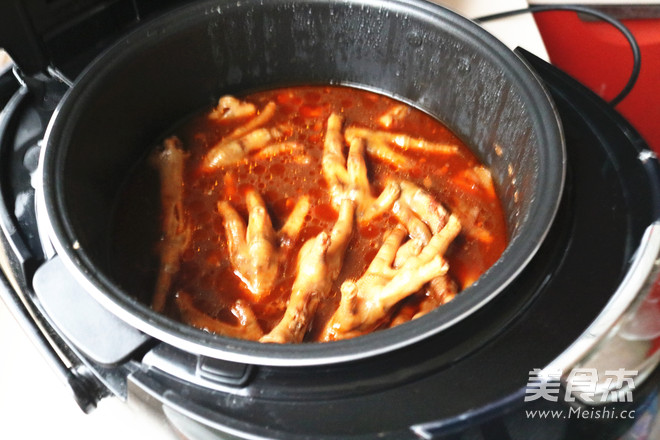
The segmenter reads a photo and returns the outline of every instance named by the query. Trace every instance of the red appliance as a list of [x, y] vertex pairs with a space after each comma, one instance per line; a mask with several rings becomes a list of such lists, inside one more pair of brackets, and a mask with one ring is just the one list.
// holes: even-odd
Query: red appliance
[[[623, 36], [609, 24], [593, 20], [574, 12], [562, 11], [535, 13], [535, 18], [547, 49], [551, 63], [578, 80], [605, 100], [613, 99], [624, 86], [631, 72], [633, 60], [629, 44]], [[616, 108], [636, 129], [656, 153], [660, 153], [660, 83], [656, 74], [660, 69], [660, 3], [654, 6], [616, 6], [607, 8], [608, 14], [619, 16], [624, 25], [630, 29], [639, 44], [642, 58], [640, 74], [633, 90]]]

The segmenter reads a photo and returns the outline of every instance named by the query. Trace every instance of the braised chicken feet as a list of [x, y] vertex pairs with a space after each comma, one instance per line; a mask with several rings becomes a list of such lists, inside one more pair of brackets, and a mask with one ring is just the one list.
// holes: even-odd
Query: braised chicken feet
[[459, 150], [457, 146], [449, 143], [440, 143], [432, 142], [422, 138], [417, 138], [404, 133], [392, 133], [388, 131], [372, 130], [366, 128], [356, 127], [351, 127], [347, 129], [347, 135], [361, 137], [369, 140], [369, 142], [378, 143], [385, 145], [397, 146], [399, 148], [405, 150], [416, 150], [439, 154], [457, 154]]
[[[210, 172], [224, 166], [235, 164], [246, 158], [249, 153], [257, 151], [278, 140], [282, 137], [282, 132], [276, 128], [262, 128], [275, 114], [277, 105], [273, 102], [269, 102], [260, 112], [250, 110], [250, 104], [238, 102], [237, 105], [233, 100], [229, 100], [232, 104], [227, 111], [223, 113], [218, 109], [222, 103], [222, 98], [219, 105], [210, 115], [211, 119], [222, 119], [223, 115], [238, 113], [242, 116], [254, 115], [253, 117], [224, 137], [206, 153], [202, 160], [201, 171]], [[249, 109], [242, 109], [246, 105]]]
[[322, 172], [329, 187], [332, 203], [338, 209], [343, 199], [350, 199], [356, 203], [356, 217], [358, 221], [365, 222], [378, 215], [388, 210], [399, 196], [400, 190], [394, 182], [389, 182], [378, 197], [373, 197], [371, 186], [367, 176], [367, 166], [364, 158], [365, 144], [364, 139], [357, 137], [351, 139], [348, 157], [346, 160], [343, 153], [344, 139], [342, 135], [342, 127], [343, 121], [341, 117], [333, 112], [328, 119], [322, 161]]
[[362, 139], [366, 144], [366, 152], [371, 155], [376, 157], [394, 166], [401, 167], [409, 167], [413, 164], [411, 160], [388, 146], [386, 140], [381, 137], [372, 135], [373, 131], [355, 127], [348, 127], [345, 132], [345, 138], [350, 145], [355, 139]]
[[234, 273], [242, 280], [253, 296], [254, 300], [259, 301], [270, 292], [278, 276], [280, 263], [284, 255], [280, 242], [295, 238], [302, 227], [306, 215], [309, 209], [309, 202], [307, 197], [302, 197], [297, 203], [287, 220], [278, 233], [274, 229], [263, 199], [255, 190], [249, 189], [246, 195], [246, 202], [249, 215], [247, 228], [242, 218], [229, 202], [225, 201], [218, 202], [218, 210], [222, 217], [227, 241], [229, 257], [234, 269]]
[[408, 181], [400, 181], [396, 183], [400, 189], [400, 196], [393, 205], [392, 212], [397, 218], [408, 230], [412, 238], [420, 240], [425, 244], [430, 240], [431, 236], [439, 231], [447, 222], [449, 215], [448, 211], [430, 194], [422, 188]]
[[231, 337], [252, 340], [258, 340], [263, 334], [256, 317], [250, 306], [243, 300], [239, 299], [231, 306], [230, 311], [237, 323], [232, 324], [222, 321], [211, 316], [195, 305], [192, 295], [184, 291], [179, 291], [176, 295], [175, 300], [179, 311], [185, 321], [196, 327], [209, 332]]
[[345, 251], [352, 233], [354, 208], [352, 200], [344, 200], [341, 205], [339, 215], [330, 235], [324, 232], [309, 240], [304, 244], [299, 252], [297, 263], [297, 275], [293, 285], [291, 295], [284, 316], [271, 332], [259, 340], [262, 342], [271, 342], [280, 343], [301, 342], [305, 334], [308, 330], [320, 301], [326, 298], [341, 269]]
[[378, 326], [388, 315], [393, 306], [405, 298], [421, 289], [423, 285], [431, 280], [447, 273], [448, 265], [442, 256], [449, 240], [448, 235], [444, 228], [432, 237], [426, 246], [417, 241], [411, 248], [410, 255], [400, 267], [394, 267], [394, 261], [407, 232], [403, 226], [397, 226], [387, 237], [366, 271], [358, 280], [346, 280], [341, 287], [341, 298], [339, 306], [327, 324], [322, 339], [326, 341], [347, 338], [361, 334]]
[[185, 217], [183, 207], [183, 177], [185, 162], [188, 155], [183, 149], [181, 142], [178, 138], [173, 136], [165, 140], [162, 148], [150, 157], [150, 163], [158, 170], [161, 192], [162, 231], [162, 237], [158, 245], [160, 262], [152, 304], [152, 308], [159, 312], [163, 311], [174, 275], [178, 272], [180, 265], [180, 257], [190, 242], [192, 230]]
[[[402, 181], [398, 183], [401, 188], [401, 196], [394, 205], [392, 211], [398, 219], [407, 229], [412, 239], [403, 245], [396, 256], [394, 266], [398, 267], [403, 264], [411, 254], [411, 247], [416, 241], [425, 245], [429, 242], [432, 236], [445, 228], [447, 246], [458, 235], [462, 228], [461, 223], [455, 215], [451, 214], [425, 190], [407, 181]], [[413, 318], [421, 316], [439, 305], [443, 304], [454, 298], [458, 290], [456, 284], [445, 274], [431, 280], [424, 298], [420, 305], [420, 310]]]
[[209, 118], [215, 120], [228, 122], [247, 117], [253, 116], [257, 113], [257, 109], [254, 104], [242, 101], [230, 95], [225, 95], [220, 98], [217, 105], [209, 114]]

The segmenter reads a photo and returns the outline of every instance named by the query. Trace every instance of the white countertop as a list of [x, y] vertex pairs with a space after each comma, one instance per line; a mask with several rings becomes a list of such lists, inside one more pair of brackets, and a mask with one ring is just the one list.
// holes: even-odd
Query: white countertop
[[[137, 413], [117, 398], [103, 399], [96, 410], [86, 416], [78, 407], [66, 386], [60, 382], [0, 300], [0, 401], [0, 439], [42, 439], [65, 437], [69, 440], [107, 440], [120, 438], [124, 440], [150, 439], [171, 440], [177, 438], [164, 424], [155, 424], [149, 419]], [[526, 14], [495, 22], [487, 23], [483, 26], [513, 49], [519, 45], [547, 60], [545, 48], [531, 15]], [[523, 8], [528, 5], [525, 0], [436, 0], [440, 4], [444, 5], [468, 17], [474, 17], [507, 10]]]
[[[497, 37], [510, 48], [514, 49], [519, 46], [547, 61], [549, 57], [536, 24], [530, 12], [502, 19], [487, 22], [482, 25], [489, 32]], [[527, 0], [501, 0], [497, 1], [487, 0], [431, 0], [434, 2], [460, 13], [469, 18], [474, 18], [511, 10], [523, 9], [529, 6]]]

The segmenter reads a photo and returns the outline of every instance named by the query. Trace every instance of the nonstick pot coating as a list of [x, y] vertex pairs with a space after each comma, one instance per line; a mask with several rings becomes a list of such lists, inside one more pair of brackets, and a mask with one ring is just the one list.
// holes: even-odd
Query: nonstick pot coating
[[[530, 69], [516, 55], [474, 23], [447, 10], [423, 1], [333, 1], [277, 0], [266, 2], [248, 0], [234, 3], [216, 1], [195, 3], [145, 24], [112, 47], [83, 72], [62, 101], [48, 129], [42, 160], [43, 196], [53, 243], [70, 270], [98, 301], [128, 323], [153, 336], [178, 347], [209, 356], [259, 364], [302, 365], [344, 361], [390, 351], [440, 331], [475, 311], [502, 290], [522, 269], [541, 244], [556, 212], [563, 185], [565, 160], [561, 129], [551, 100]], [[120, 188], [135, 165], [163, 135], [184, 117], [214, 103], [220, 95], [296, 84], [345, 84], [382, 92], [416, 106], [441, 120], [463, 139], [491, 170], [508, 219], [510, 244], [498, 262], [472, 286], [448, 304], [411, 323], [350, 340], [321, 344], [275, 345], [235, 340], [196, 330], [157, 313], [121, 289], [108, 274], [108, 251], [112, 213]]]

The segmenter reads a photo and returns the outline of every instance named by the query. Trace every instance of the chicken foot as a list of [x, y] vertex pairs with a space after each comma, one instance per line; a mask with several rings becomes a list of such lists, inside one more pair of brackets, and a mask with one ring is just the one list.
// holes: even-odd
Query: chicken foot
[[434, 235], [426, 246], [415, 246], [406, 261], [399, 267], [394, 267], [394, 261], [407, 232], [403, 226], [397, 226], [387, 237], [366, 271], [358, 280], [346, 280], [341, 287], [341, 298], [339, 306], [327, 324], [322, 339], [326, 341], [356, 336], [374, 328], [386, 318], [393, 306], [403, 299], [418, 291], [425, 284], [431, 280], [447, 273], [448, 265], [441, 255], [448, 239], [444, 229]]
[[418, 138], [402, 133], [393, 133], [386, 131], [374, 130], [358, 127], [349, 127], [346, 131], [346, 135], [352, 137], [360, 137], [368, 140], [369, 143], [388, 145], [395, 145], [404, 150], [417, 150], [439, 154], [454, 154], [458, 153], [458, 146], [453, 144], [432, 142], [422, 138]]
[[202, 170], [208, 171], [237, 163], [246, 158], [250, 152], [262, 150], [272, 142], [278, 140], [282, 135], [280, 131], [276, 128], [258, 128], [235, 139], [224, 139], [214, 146], [205, 156], [202, 163]]
[[225, 201], [218, 202], [218, 210], [223, 218], [228, 247], [229, 257], [234, 269], [234, 273], [245, 283], [255, 300], [259, 301], [269, 293], [277, 279], [280, 263], [285, 254], [280, 244], [293, 240], [303, 226], [304, 219], [309, 209], [309, 201], [307, 197], [302, 197], [298, 202], [279, 232], [275, 231], [263, 200], [257, 191], [250, 189], [246, 195], [246, 201], [249, 217], [247, 228], [242, 218], [229, 202]]
[[258, 151], [254, 156], [255, 159], [265, 160], [269, 160], [281, 154], [287, 154], [291, 155], [293, 162], [301, 164], [308, 164], [311, 162], [311, 158], [307, 153], [303, 145], [295, 142], [282, 142], [269, 145], [266, 147]]
[[412, 238], [419, 240], [424, 244], [427, 244], [433, 234], [436, 233], [446, 224], [449, 214], [445, 208], [438, 202], [427, 191], [408, 181], [400, 181], [396, 183], [400, 189], [400, 196], [392, 207], [392, 212], [397, 218], [408, 230]]
[[297, 275], [292, 288], [292, 292], [284, 315], [280, 322], [266, 335], [259, 340], [263, 342], [284, 343], [301, 342], [310, 325], [320, 301], [327, 296], [342, 267], [344, 254], [352, 233], [354, 209], [352, 201], [345, 199], [341, 205], [339, 215], [330, 235], [324, 232], [309, 240], [304, 244], [299, 252], [297, 264]]
[[[447, 241], [444, 245], [443, 253], [461, 230], [461, 223], [455, 215], [451, 214], [425, 190], [407, 181], [403, 181], [398, 183], [401, 187], [401, 197], [394, 205], [392, 211], [402, 224], [407, 228], [412, 239], [403, 245], [397, 254], [394, 265], [398, 267], [403, 264], [411, 254], [413, 246], [417, 243], [425, 245], [429, 242], [432, 236], [445, 228]], [[419, 312], [413, 318], [418, 317], [438, 306], [451, 300], [457, 294], [457, 287], [447, 274], [430, 281], [425, 297], [420, 304]]]
[[352, 127], [345, 130], [345, 138], [350, 145], [355, 139], [363, 139], [366, 144], [366, 152], [371, 155], [376, 157], [396, 167], [408, 167], [412, 166], [410, 159], [395, 151], [387, 145], [386, 140], [381, 137], [375, 136], [369, 136], [367, 130]]
[[158, 170], [160, 183], [161, 197], [162, 227], [162, 238], [158, 245], [160, 257], [160, 263], [152, 303], [152, 308], [161, 313], [165, 307], [167, 295], [171, 287], [173, 277], [180, 268], [180, 257], [190, 242], [191, 236], [191, 228], [185, 218], [183, 207], [183, 177], [185, 162], [188, 155], [183, 149], [181, 142], [178, 138], [173, 136], [164, 141], [163, 148], [150, 157], [151, 164]]
[[248, 153], [258, 150], [267, 146], [271, 141], [279, 139], [282, 135], [280, 131], [275, 128], [270, 129], [262, 128], [262, 126], [272, 119], [275, 114], [276, 106], [275, 102], [269, 102], [263, 109], [247, 122], [235, 129], [221, 140], [207, 152], [202, 161], [201, 170], [207, 172], [212, 171], [218, 168], [236, 163], [245, 158]]
[[217, 105], [209, 114], [210, 119], [221, 121], [232, 121], [250, 116], [254, 116], [258, 110], [254, 104], [238, 100], [238, 99], [230, 95], [225, 95], [220, 98]]
[[368, 179], [366, 162], [364, 158], [365, 144], [364, 140], [358, 137], [351, 140], [347, 160], [343, 153], [344, 140], [341, 131], [343, 120], [339, 115], [332, 113], [328, 119], [322, 161], [322, 169], [324, 177], [330, 189], [331, 199], [334, 206], [338, 208], [344, 199], [350, 199], [356, 203], [356, 216], [359, 222], [365, 222], [389, 209], [399, 196], [400, 188], [393, 182], [389, 182], [378, 197], [373, 197], [370, 183]]
[[192, 296], [186, 292], [181, 291], [177, 293], [175, 300], [180, 313], [184, 321], [193, 326], [213, 333], [236, 338], [252, 340], [258, 340], [263, 334], [256, 317], [249, 305], [244, 301], [239, 299], [232, 305], [230, 311], [237, 321], [234, 325], [215, 318], [203, 311], [195, 305]]

